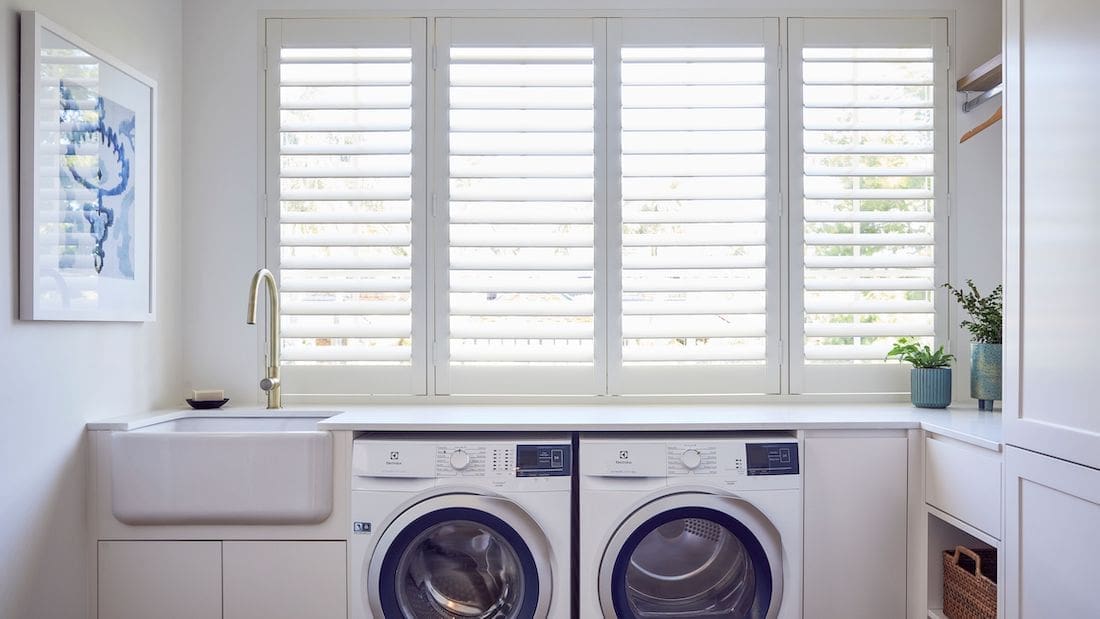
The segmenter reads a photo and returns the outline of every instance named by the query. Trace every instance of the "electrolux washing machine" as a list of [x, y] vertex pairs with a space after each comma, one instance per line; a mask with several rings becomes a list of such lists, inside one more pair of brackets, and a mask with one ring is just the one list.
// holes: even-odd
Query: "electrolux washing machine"
[[580, 584], [580, 618], [724, 617], [734, 619], [792, 619], [801, 617], [802, 498], [799, 443], [793, 433], [719, 433], [705, 434], [601, 434], [580, 436]]
[[569, 435], [367, 434], [353, 441], [352, 526], [349, 562], [351, 619], [458, 619], [562, 619], [569, 617], [571, 602], [570, 560], [572, 444]]

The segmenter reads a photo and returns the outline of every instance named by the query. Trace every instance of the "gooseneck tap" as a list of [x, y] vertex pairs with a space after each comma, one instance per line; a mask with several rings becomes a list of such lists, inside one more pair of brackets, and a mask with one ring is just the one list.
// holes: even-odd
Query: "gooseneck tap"
[[267, 394], [267, 409], [281, 409], [280, 360], [280, 303], [277, 282], [272, 272], [265, 268], [260, 268], [253, 277], [250, 286], [248, 311], [246, 323], [252, 325], [256, 325], [259, 290], [261, 283], [266, 282], [269, 294], [268, 340], [269, 350], [267, 356], [266, 377], [259, 382], [261, 387]]

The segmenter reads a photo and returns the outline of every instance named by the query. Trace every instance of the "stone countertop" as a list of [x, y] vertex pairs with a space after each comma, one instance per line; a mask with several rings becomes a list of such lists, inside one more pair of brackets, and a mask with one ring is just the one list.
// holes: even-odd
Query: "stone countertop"
[[402, 432], [459, 431], [566, 432], [640, 431], [687, 432], [756, 430], [922, 429], [996, 451], [1002, 449], [1001, 414], [978, 411], [972, 408], [918, 409], [906, 403], [778, 403], [678, 405], [670, 404], [600, 405], [538, 404], [523, 405], [413, 404], [334, 406], [297, 406], [271, 411], [260, 408], [227, 408], [211, 411], [173, 409], [88, 423], [87, 430], [127, 431], [184, 417], [223, 416], [247, 417], [284, 416], [323, 417], [318, 428], [334, 431], [398, 431]]

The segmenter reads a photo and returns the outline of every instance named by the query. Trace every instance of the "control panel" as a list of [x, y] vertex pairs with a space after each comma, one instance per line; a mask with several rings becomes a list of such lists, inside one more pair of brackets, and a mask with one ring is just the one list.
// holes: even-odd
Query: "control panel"
[[712, 444], [687, 443], [689, 444], [669, 444], [666, 449], [667, 453], [667, 469], [669, 475], [713, 475], [718, 473], [718, 456], [716, 447]]
[[382, 487], [394, 489], [402, 487], [419, 490], [438, 485], [455, 484], [519, 491], [544, 491], [570, 487], [573, 470], [574, 448], [567, 434], [529, 435], [510, 440], [477, 439], [467, 434], [451, 433], [431, 435], [377, 433], [356, 438], [353, 443], [352, 463], [353, 489], [364, 490]]
[[570, 476], [572, 467], [572, 446], [568, 444], [534, 445], [521, 444], [516, 446], [515, 471], [516, 477], [547, 477]]
[[799, 471], [799, 461], [798, 444], [794, 442], [777, 442], [775, 443], [746, 443], [746, 452], [747, 473], [751, 476], [766, 475], [797, 475]]

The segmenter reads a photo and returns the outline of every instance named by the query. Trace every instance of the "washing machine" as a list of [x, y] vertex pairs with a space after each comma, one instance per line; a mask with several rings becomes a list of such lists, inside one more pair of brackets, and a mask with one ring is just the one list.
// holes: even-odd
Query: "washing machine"
[[735, 619], [790, 619], [801, 618], [802, 492], [799, 442], [794, 433], [746, 434], [717, 433], [704, 435], [582, 434], [579, 445], [579, 571], [580, 615], [582, 619], [613, 618], [721, 617]]
[[461, 619], [562, 619], [569, 617], [571, 602], [570, 552], [572, 516], [572, 444], [570, 435], [512, 436], [453, 434], [367, 434], [354, 439], [349, 568], [350, 609], [352, 619]]

